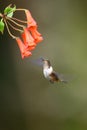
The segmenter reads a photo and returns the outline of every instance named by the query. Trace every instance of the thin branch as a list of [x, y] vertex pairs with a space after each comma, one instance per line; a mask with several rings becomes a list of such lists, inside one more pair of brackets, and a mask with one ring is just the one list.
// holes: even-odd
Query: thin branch
[[18, 9], [15, 10], [17, 11], [26, 11], [27, 9], [18, 8]]
[[7, 28], [7, 30], [9, 34], [13, 39], [17, 38], [17, 37], [13, 35], [10, 31], [7, 23], [5, 19], [4, 20], [5, 24]]
[[26, 26], [19, 24], [10, 18], [6, 17], [6, 19], [10, 21], [16, 25], [22, 28], [24, 28]]
[[4, 18], [3, 17], [3, 14], [0, 13], [0, 17]]
[[10, 26], [15, 30], [21, 32], [22, 32], [24, 31], [15, 27], [8, 21], [7, 22], [9, 25]]
[[27, 23], [27, 21], [21, 20], [14, 17], [10, 18], [13, 20], [15, 20], [22, 23]]

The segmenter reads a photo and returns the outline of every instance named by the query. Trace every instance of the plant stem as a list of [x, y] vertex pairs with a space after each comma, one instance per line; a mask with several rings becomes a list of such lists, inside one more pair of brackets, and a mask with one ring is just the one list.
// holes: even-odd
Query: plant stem
[[17, 11], [26, 11], [27, 9], [18, 8], [18, 9], [15, 10]]
[[22, 23], [27, 23], [27, 21], [25, 21], [18, 19], [14, 17], [10, 18], [13, 20], [15, 20]]
[[6, 19], [10, 21], [16, 25], [22, 28], [24, 28], [26, 26], [19, 24], [10, 18], [6, 17]]
[[7, 30], [10, 36], [14, 39], [18, 38], [17, 37], [13, 35], [10, 31], [7, 23], [5, 19], [4, 20], [5, 24], [7, 28]]
[[7, 22], [9, 25], [10, 26], [15, 30], [21, 32], [22, 32], [24, 31], [15, 27], [8, 21]]
[[4, 18], [3, 17], [3, 14], [0, 13], [0, 17]]

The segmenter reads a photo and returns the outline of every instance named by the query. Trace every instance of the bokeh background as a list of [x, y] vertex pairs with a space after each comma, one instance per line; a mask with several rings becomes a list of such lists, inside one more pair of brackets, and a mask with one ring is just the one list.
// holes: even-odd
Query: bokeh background
[[[23, 60], [21, 58], [20, 52], [15, 40], [12, 39], [8, 34], [5, 28], [4, 35], [0, 35], [0, 130], [74, 130], [87, 130], [87, 1], [83, 0], [25, 0], [12, 0], [14, 1], [8, 0], [0, 0], [0, 9], [2, 12], [4, 8], [11, 3], [16, 4], [18, 8], [20, 7], [29, 9], [34, 17], [38, 24], [39, 30], [42, 34], [44, 38], [44, 41], [38, 45], [34, 51], [32, 56]], [[62, 73], [70, 75], [73, 79], [67, 84], [63, 84], [59, 83], [51, 84], [43, 77], [42, 71], [42, 67], [33, 62], [31, 62], [41, 57], [44, 57], [50, 59], [56, 71]]]

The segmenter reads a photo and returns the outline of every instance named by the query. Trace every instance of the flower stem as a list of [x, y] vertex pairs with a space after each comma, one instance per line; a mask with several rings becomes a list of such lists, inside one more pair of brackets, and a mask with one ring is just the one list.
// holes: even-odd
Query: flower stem
[[18, 9], [15, 10], [17, 11], [26, 11], [27, 9], [18, 8]]
[[24, 31], [15, 27], [8, 21], [7, 22], [9, 25], [10, 26], [15, 30], [21, 32], [22, 32]]
[[14, 17], [10, 18], [13, 20], [15, 20], [22, 23], [27, 23], [27, 21], [21, 20]]
[[17, 37], [13, 35], [10, 31], [7, 23], [5, 19], [4, 20], [5, 24], [7, 28], [7, 30], [10, 36], [14, 39], [18, 38]]
[[10, 18], [6, 17], [6, 19], [10, 21], [16, 25], [22, 28], [24, 28], [26, 26], [19, 24]]
[[4, 18], [3, 17], [3, 14], [0, 13], [0, 17]]

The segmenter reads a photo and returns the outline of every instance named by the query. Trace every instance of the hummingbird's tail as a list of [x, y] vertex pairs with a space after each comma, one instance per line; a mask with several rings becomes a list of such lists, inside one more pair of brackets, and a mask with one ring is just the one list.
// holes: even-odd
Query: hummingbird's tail
[[58, 72], [58, 77], [60, 82], [67, 83], [72, 80], [72, 77], [69, 75], [59, 74]]
[[60, 80], [60, 82], [67, 83], [69, 82], [65, 80]]

